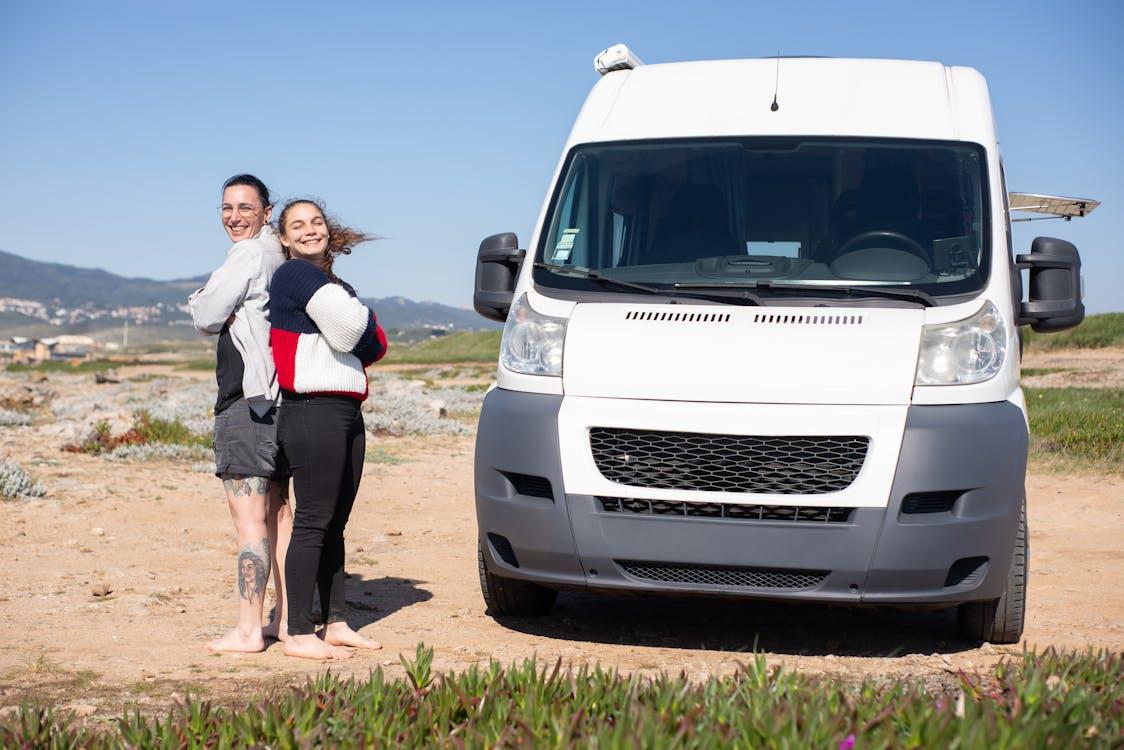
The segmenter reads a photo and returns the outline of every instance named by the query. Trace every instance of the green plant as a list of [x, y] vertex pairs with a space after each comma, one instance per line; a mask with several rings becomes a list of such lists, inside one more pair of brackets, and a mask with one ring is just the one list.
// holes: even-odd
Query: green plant
[[423, 341], [411, 346], [390, 346], [385, 362], [389, 364], [434, 364], [460, 362], [494, 362], [498, 359], [501, 331], [481, 331], [479, 332], [462, 332]]
[[12, 373], [31, 372], [73, 373], [78, 374], [105, 371], [128, 363], [116, 362], [105, 360], [93, 360], [73, 362], [48, 360], [34, 364], [16, 363], [7, 365], [7, 371]]
[[[209, 437], [195, 433], [178, 419], [157, 418], [144, 410], [135, 411], [132, 427], [119, 435], [113, 435], [109, 423], [104, 420], [98, 421], [83, 440], [63, 446], [63, 451], [93, 455], [100, 455], [131, 446], [165, 445], [199, 449], [206, 448], [211, 442]], [[184, 456], [195, 456], [197, 452], [187, 452]]]
[[764, 656], [755, 653], [732, 675], [693, 683], [685, 675], [648, 678], [596, 667], [564, 668], [560, 662], [543, 669], [530, 660], [504, 668], [497, 661], [456, 674], [434, 672], [432, 650], [420, 645], [411, 659], [402, 658], [406, 679], [390, 679], [378, 668], [365, 680], [323, 673], [299, 687], [273, 693], [233, 711], [192, 696], [162, 718], [149, 718], [134, 710], [107, 728], [82, 727], [48, 708], [28, 706], [0, 720], [0, 747], [345, 747], [752, 748], [1022, 748], [1119, 747], [1124, 737], [1124, 657], [1113, 652], [1025, 653], [981, 676], [960, 673], [954, 681], [934, 687], [913, 679], [853, 682], [829, 676], [807, 675], [769, 666]]
[[1088, 316], [1081, 324], [1072, 329], [1056, 333], [1042, 334], [1034, 333], [1028, 326], [1021, 329], [1025, 348], [1031, 350], [1053, 350], [1071, 348], [1099, 348], [1124, 346], [1124, 313], [1103, 313]]
[[1124, 472], [1124, 390], [1093, 388], [1024, 388], [1030, 424], [1032, 459], [1043, 459], [1061, 468], [1076, 466], [1111, 472]]
[[24, 497], [42, 497], [47, 493], [44, 486], [29, 475], [18, 464], [8, 461], [0, 461], [0, 498], [9, 499]]

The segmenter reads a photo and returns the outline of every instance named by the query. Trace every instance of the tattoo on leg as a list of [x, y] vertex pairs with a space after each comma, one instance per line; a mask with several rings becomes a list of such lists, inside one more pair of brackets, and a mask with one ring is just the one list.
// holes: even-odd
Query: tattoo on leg
[[270, 569], [270, 561], [268, 539], [264, 538], [257, 544], [251, 543], [246, 545], [239, 554], [237, 562], [237, 576], [239, 595], [247, 601], [259, 600], [263, 598]]
[[266, 494], [268, 487], [268, 479], [261, 477], [247, 477], [239, 475], [232, 474], [224, 476], [223, 481], [225, 489], [235, 497]]

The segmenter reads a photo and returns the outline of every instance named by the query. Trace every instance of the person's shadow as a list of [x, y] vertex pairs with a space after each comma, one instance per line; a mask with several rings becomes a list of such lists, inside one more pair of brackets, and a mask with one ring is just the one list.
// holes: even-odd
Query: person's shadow
[[[400, 610], [432, 598], [432, 593], [420, 587], [425, 581], [390, 576], [368, 579], [359, 574], [347, 573], [346, 590], [346, 621], [351, 628], [357, 631]], [[324, 623], [318, 591], [314, 596], [312, 611], [313, 623], [318, 627]], [[275, 614], [275, 609], [269, 613], [267, 620], [272, 620]]]
[[865, 608], [811, 603], [667, 596], [656, 594], [617, 595], [575, 591], [562, 592], [552, 614], [542, 617], [497, 617], [497, 623], [519, 632], [562, 640], [662, 648], [747, 652], [756, 651], [787, 655], [893, 657], [915, 654], [954, 653], [975, 648], [978, 644], [957, 637], [955, 609], [919, 611]]
[[415, 604], [430, 600], [433, 596], [431, 592], [418, 586], [427, 582], [419, 580], [390, 576], [367, 579], [358, 574], [348, 574], [346, 587], [347, 622], [356, 631], [368, 625]]

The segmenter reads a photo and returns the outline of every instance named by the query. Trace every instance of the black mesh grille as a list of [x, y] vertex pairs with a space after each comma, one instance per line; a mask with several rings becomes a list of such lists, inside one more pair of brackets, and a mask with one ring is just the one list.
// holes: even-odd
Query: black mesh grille
[[677, 563], [622, 561], [615, 561], [630, 576], [646, 580], [707, 586], [770, 589], [807, 590], [819, 585], [828, 575], [828, 571], [817, 571], [725, 566], [700, 565]]
[[748, 436], [652, 431], [594, 427], [589, 432], [594, 461], [603, 476], [612, 481], [638, 487], [700, 491], [794, 494], [821, 494], [843, 490], [851, 484], [859, 473], [867, 452], [869, 438], [860, 436]]
[[906, 496], [903, 501], [901, 508], [901, 514], [923, 514], [947, 512], [951, 511], [956, 501], [964, 491], [948, 491], [913, 493]]
[[511, 483], [518, 494], [528, 496], [553, 500], [552, 485], [547, 478], [538, 476], [515, 473], [506, 473], [504, 474]]
[[816, 507], [725, 504], [687, 501], [682, 502], [604, 497], [597, 497], [605, 512], [618, 512], [627, 514], [666, 515], [769, 521], [846, 523], [850, 520], [854, 507]]

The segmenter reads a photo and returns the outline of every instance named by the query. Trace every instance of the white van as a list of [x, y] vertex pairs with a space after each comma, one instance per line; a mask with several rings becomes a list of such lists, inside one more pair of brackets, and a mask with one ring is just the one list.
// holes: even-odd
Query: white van
[[[528, 250], [510, 232], [484, 239], [477, 260], [475, 307], [484, 316], [505, 322], [496, 387], [487, 395], [480, 418], [474, 467], [481, 585], [493, 615], [546, 614], [561, 587], [740, 596], [874, 605], [957, 606], [962, 637], [1013, 643], [1022, 635], [1028, 556], [1024, 487], [1028, 440], [1025, 402], [1019, 385], [1020, 325], [1047, 332], [1074, 326], [1083, 319], [1079, 254], [1065, 241], [1040, 236], [1028, 255], [1013, 255], [1002, 163], [986, 83], [975, 69], [912, 61], [782, 58], [645, 65], [621, 45], [596, 58], [602, 77], [588, 96], [567, 141]], [[1044, 197], [1020, 206], [1062, 217], [1086, 214], [1097, 202]], [[1029, 302], [1022, 301], [1021, 269], [1029, 270]]]

